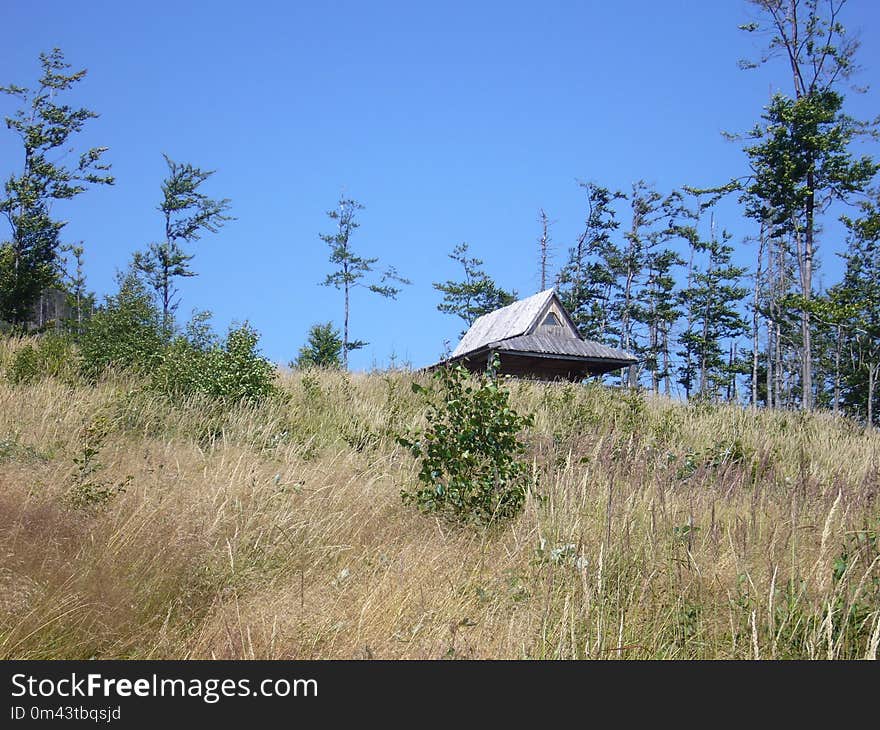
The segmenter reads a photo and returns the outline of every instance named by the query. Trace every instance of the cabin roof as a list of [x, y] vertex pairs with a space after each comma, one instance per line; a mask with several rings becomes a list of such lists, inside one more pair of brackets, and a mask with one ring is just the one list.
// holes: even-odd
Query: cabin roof
[[621, 367], [637, 362], [637, 358], [622, 350], [609, 347], [597, 342], [569, 337], [545, 334], [530, 334], [511, 338], [498, 342], [488, 343], [489, 348], [505, 351], [565, 356], [571, 356], [580, 358], [601, 359], [619, 362]]
[[[566, 361], [577, 371], [584, 368], [593, 373], [607, 372], [634, 364], [639, 361], [632, 354], [594, 341], [583, 339], [554, 289], [549, 289], [479, 317], [465, 334], [446, 362], [467, 358], [476, 362], [484, 360], [491, 351], [505, 352], [522, 361], [534, 361], [533, 366], [539, 369], [549, 367], [549, 363]], [[562, 314], [565, 319], [564, 334], [551, 333], [537, 326], [555, 301], [554, 311]]]
[[555, 294], [554, 289], [548, 289], [479, 317], [461, 339], [450, 357], [455, 358], [476, 350], [492, 342], [504, 340], [526, 334]]

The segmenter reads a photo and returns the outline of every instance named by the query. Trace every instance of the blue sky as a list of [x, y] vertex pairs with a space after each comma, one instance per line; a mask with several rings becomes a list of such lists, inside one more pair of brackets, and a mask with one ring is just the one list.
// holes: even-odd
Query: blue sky
[[[430, 283], [459, 276], [447, 253], [464, 240], [500, 284], [526, 295], [537, 292], [538, 208], [544, 207], [552, 219], [557, 264], [561, 264], [585, 217], [577, 179], [625, 189], [641, 177], [665, 192], [679, 186], [717, 184], [746, 171], [742, 149], [722, 139], [721, 130], [743, 131], [753, 126], [772, 90], [791, 91], [785, 67], [778, 61], [751, 73], [737, 69], [737, 59], [758, 54], [762, 41], [736, 29], [753, 15], [741, 0], [597, 2], [206, 2], [202, 3], [32, 2], [5, 0], [0, 83], [32, 84], [38, 76], [38, 52], [60, 46], [73, 66], [90, 71], [71, 99], [101, 113], [79, 138], [82, 145], [106, 145], [117, 183], [54, 208], [67, 221], [65, 240], [85, 242], [89, 286], [101, 295], [115, 291], [114, 275], [138, 249], [162, 236], [158, 189], [166, 168], [161, 154], [217, 171], [204, 188], [212, 196], [231, 198], [235, 222], [194, 244], [196, 278], [182, 282], [182, 319], [194, 308], [213, 310], [218, 331], [246, 319], [261, 332], [263, 354], [282, 364], [296, 355], [312, 322], [342, 319], [342, 293], [318, 285], [328, 271], [327, 248], [317, 236], [333, 229], [325, 215], [343, 192], [366, 205], [353, 244], [356, 252], [394, 266], [413, 281], [394, 302], [360, 291], [352, 297], [352, 336], [371, 343], [350, 357], [353, 370], [386, 365], [392, 355], [417, 367], [436, 361], [446, 340], [456, 343], [461, 322], [436, 310], [440, 297]], [[859, 85], [875, 86], [880, 70], [877, 37], [880, 2], [852, 0], [845, 10], [844, 24], [861, 38]], [[733, 232], [741, 262], [750, 262], [753, 251], [741, 240], [753, 231], [731, 202], [719, 210], [719, 224]], [[822, 245], [823, 281], [830, 284], [838, 275], [839, 230], [829, 222]], [[20, 164], [16, 138], [0, 129], [0, 174], [5, 177]], [[877, 96], [849, 94], [848, 110], [857, 117], [877, 116]], [[0, 113], [12, 111], [10, 100], [3, 98]]]

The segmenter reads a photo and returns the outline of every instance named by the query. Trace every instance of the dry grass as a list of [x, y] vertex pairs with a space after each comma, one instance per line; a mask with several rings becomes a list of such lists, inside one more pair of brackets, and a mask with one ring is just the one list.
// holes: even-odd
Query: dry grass
[[[415, 465], [392, 438], [395, 431], [418, 422], [420, 407], [407, 375], [288, 374], [282, 377], [289, 401], [224, 412], [206, 401], [173, 408], [122, 377], [88, 388], [50, 380], [25, 386], [0, 385], [0, 658], [877, 658], [880, 639], [880, 543], [870, 538], [880, 532], [880, 435], [828, 417], [646, 401], [598, 387], [512, 383], [515, 406], [537, 416], [528, 438], [537, 483], [520, 518], [490, 532], [451, 526], [402, 506], [398, 492], [414, 483]], [[110, 434], [99, 444], [100, 480], [128, 486], [103, 509], [74, 509], [69, 501], [85, 428], [99, 419], [109, 424]]]

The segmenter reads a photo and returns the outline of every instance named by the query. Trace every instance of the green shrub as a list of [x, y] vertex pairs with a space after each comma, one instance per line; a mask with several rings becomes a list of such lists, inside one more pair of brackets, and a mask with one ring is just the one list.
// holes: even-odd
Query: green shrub
[[149, 292], [135, 275], [129, 274], [120, 281], [120, 288], [117, 295], [108, 297], [103, 307], [88, 320], [80, 341], [81, 370], [87, 376], [93, 379], [109, 368], [147, 372], [154, 370], [161, 358], [161, 352], [166, 343], [161, 314], [155, 306]]
[[153, 387], [174, 399], [199, 394], [236, 402], [244, 400], [259, 401], [275, 393], [275, 370], [273, 365], [257, 352], [258, 334], [246, 324], [230, 331], [222, 344], [206, 334], [202, 325], [206, 320], [206, 315], [199, 315], [195, 326], [191, 323], [185, 336], [179, 336], [162, 352], [161, 359], [152, 376]]
[[215, 350], [212, 373], [213, 377], [212, 390], [214, 395], [234, 400], [261, 400], [275, 393], [275, 366], [259, 354], [257, 346], [260, 335], [246, 323], [239, 328], [230, 330], [222, 348]]
[[332, 322], [314, 324], [309, 330], [307, 343], [300, 350], [297, 359], [289, 363], [289, 367], [302, 369], [312, 367], [340, 368], [342, 361], [342, 352], [343, 342], [338, 329], [333, 326]]
[[47, 377], [68, 378], [74, 371], [76, 357], [71, 341], [67, 336], [53, 332], [34, 337], [34, 341], [19, 347], [13, 354], [6, 370], [6, 375], [10, 382], [17, 384], [35, 382]]
[[114, 497], [125, 491], [126, 487], [133, 479], [129, 475], [124, 482], [116, 484], [104, 480], [98, 477], [104, 466], [97, 460], [111, 427], [106, 417], [97, 416], [92, 421], [85, 424], [80, 432], [80, 449], [73, 459], [76, 468], [73, 478], [73, 482], [66, 495], [68, 503], [76, 509], [99, 508], [106, 506]]
[[39, 369], [39, 358], [36, 347], [33, 344], [29, 343], [19, 347], [13, 354], [6, 373], [8, 380], [14, 384], [21, 384], [34, 382], [42, 376]]
[[518, 435], [522, 429], [533, 424], [532, 415], [521, 416], [509, 406], [509, 392], [500, 385], [496, 373], [497, 359], [493, 359], [487, 374], [473, 376], [462, 366], [442, 368], [433, 375], [437, 385], [427, 389], [413, 382], [413, 390], [424, 395], [428, 406], [427, 418], [428, 426], [424, 431], [398, 437], [398, 442], [410, 450], [421, 463], [419, 477], [422, 487], [413, 492], [402, 491], [401, 495], [405, 503], [414, 503], [423, 512], [440, 512], [458, 520], [486, 524], [516, 515], [524, 505], [527, 465], [521, 458], [525, 448]]

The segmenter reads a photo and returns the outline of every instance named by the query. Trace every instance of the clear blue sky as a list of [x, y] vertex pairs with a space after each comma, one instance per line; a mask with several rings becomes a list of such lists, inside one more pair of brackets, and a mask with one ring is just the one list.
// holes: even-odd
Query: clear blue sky
[[[328, 271], [327, 248], [317, 235], [333, 229], [325, 215], [342, 191], [366, 205], [353, 245], [357, 252], [395, 266], [413, 281], [394, 303], [362, 291], [353, 295], [352, 335], [371, 344], [351, 357], [353, 370], [387, 365], [391, 353], [417, 367], [437, 360], [446, 338], [455, 344], [461, 322], [436, 310], [439, 296], [430, 283], [460, 275], [447, 253], [466, 240], [500, 284], [527, 296], [537, 290], [537, 212], [543, 206], [551, 217], [559, 265], [585, 217], [576, 178], [625, 189], [642, 177], [664, 191], [680, 186], [717, 184], [746, 171], [743, 152], [720, 136], [722, 130], [746, 131], [757, 120], [771, 90], [790, 91], [786, 68], [777, 62], [752, 73], [737, 69], [737, 59], [757, 53], [761, 41], [736, 29], [752, 15], [743, 1], [519, 2], [82, 2], [4, 0], [0, 82], [31, 85], [38, 76], [38, 53], [59, 45], [75, 68], [89, 68], [74, 100], [101, 113], [81, 137], [81, 144], [107, 145], [117, 183], [54, 208], [68, 222], [64, 240], [85, 242], [89, 286], [101, 295], [114, 291], [114, 273], [151, 240], [160, 240], [159, 186], [166, 169], [161, 154], [218, 171], [205, 187], [210, 195], [231, 198], [236, 221], [193, 245], [198, 277], [182, 282], [182, 318], [194, 308], [213, 310], [218, 331], [247, 318], [261, 333], [263, 354], [283, 364], [296, 354], [311, 323], [342, 318], [341, 293], [317, 285]], [[851, 0], [843, 22], [862, 38], [860, 85], [869, 86], [880, 78], [880, 2]], [[12, 134], [0, 129], [0, 173], [4, 178], [19, 165], [20, 151]], [[720, 224], [734, 232], [737, 245], [751, 230], [732, 205], [722, 208]], [[876, 116], [878, 95], [849, 95], [849, 111], [857, 117]], [[831, 252], [841, 244], [831, 225], [821, 254], [829, 284], [839, 269]], [[751, 261], [750, 248], [741, 244], [742, 262]], [[11, 111], [10, 99], [2, 98], [0, 114]]]

